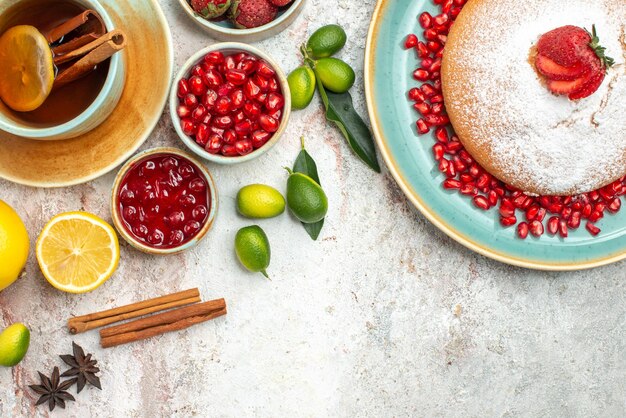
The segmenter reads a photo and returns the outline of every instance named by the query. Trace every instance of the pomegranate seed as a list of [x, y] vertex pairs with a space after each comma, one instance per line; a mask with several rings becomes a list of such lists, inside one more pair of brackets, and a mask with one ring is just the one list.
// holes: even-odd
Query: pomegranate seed
[[202, 104], [208, 109], [212, 109], [214, 106], [218, 98], [218, 94], [213, 90], [207, 90], [206, 94], [203, 96], [202, 100]]
[[251, 119], [256, 119], [260, 116], [261, 112], [261, 108], [259, 104], [252, 102], [248, 102], [243, 105], [243, 110], [246, 116]]
[[511, 216], [509, 217], [501, 217], [500, 220], [501, 225], [508, 227], [515, 225], [517, 223], [517, 219], [515, 216]]
[[596, 236], [602, 231], [592, 223], [591, 222], [587, 222], [585, 226], [588, 231], [594, 236]]
[[256, 149], [261, 147], [262, 146], [270, 139], [272, 135], [269, 133], [265, 131], [261, 130], [257, 130], [252, 133], [251, 138], [252, 143], [254, 148]]
[[422, 59], [420, 66], [425, 70], [429, 70], [433, 63], [433, 59], [431, 58], [426, 58]]
[[547, 225], [547, 229], [549, 234], [554, 235], [556, 234], [559, 228], [559, 218], [555, 216], [552, 216], [548, 221]]
[[240, 111], [234, 114], [234, 123], [238, 123], [243, 121], [246, 119], [245, 114], [243, 111]]
[[442, 10], [444, 14], [450, 13], [449, 12], [453, 6], [454, 5], [453, 0], [445, 0], [443, 3]]
[[426, 99], [425, 95], [422, 92], [419, 88], [411, 88], [413, 89], [409, 90], [408, 96], [410, 100], [420, 103], [424, 102]]
[[268, 132], [272, 133], [277, 131], [279, 127], [279, 125], [278, 121], [270, 116], [266, 115], [261, 115], [258, 120], [259, 120], [259, 124], [262, 129]]
[[262, 60], [258, 62], [257, 74], [265, 78], [269, 78], [274, 77], [276, 73], [275, 72], [271, 66], [264, 61], [262, 61]]
[[260, 87], [256, 84], [255, 84], [253, 80], [249, 79], [245, 84], [244, 89], [244, 95], [250, 99], [253, 99], [259, 95], [261, 91]]
[[540, 208], [538, 211], [536, 217], [535, 215], [535, 219], [541, 222], [543, 221], [545, 217], [547, 212], [545, 208]]
[[[438, 103], [436, 104], [443, 103], [444, 100], [443, 95], [439, 94], [437, 94], [432, 97], [431, 96], [430, 102], [434, 104], [436, 103]], [[442, 112], [441, 111], [437, 112], [438, 113]]]
[[206, 151], [212, 154], [216, 154], [219, 153], [222, 147], [222, 137], [218, 134], [214, 133], [209, 136], [209, 138], [205, 148]]
[[236, 69], [241, 70], [247, 75], [252, 75], [257, 69], [257, 64], [256, 60], [246, 59], [237, 64], [237, 65]]
[[536, 219], [537, 214], [539, 210], [539, 206], [533, 205], [526, 210], [525, 215], [527, 221], [532, 221]]
[[[460, 188], [460, 193], [464, 195], [475, 195], [477, 194], [477, 190], [475, 186], [473, 184], [469, 183], [465, 184]], [[444, 161], [446, 160], [441, 160]]]
[[234, 129], [229, 129], [224, 132], [223, 137], [223, 142], [226, 144], [233, 144], [239, 139], [237, 134]]
[[424, 119], [420, 119], [416, 121], [417, 131], [420, 134], [424, 134], [428, 133], [430, 129], [428, 125]]
[[[431, 28], [424, 31], [424, 37], [427, 41], [432, 41], [436, 39], [438, 34], [437, 31]], [[428, 42], [426, 44], [427, 48], [428, 46]]]
[[619, 211], [621, 206], [621, 200], [618, 198], [614, 198], [609, 204], [607, 207], [608, 209], [611, 213], [615, 213]]
[[207, 53], [204, 58], [204, 62], [212, 64], [221, 64], [224, 60], [224, 56], [222, 52], [218, 51], [214, 51]]
[[243, 70], [233, 69], [227, 72], [225, 76], [228, 81], [237, 86], [241, 85], [245, 82], [247, 78], [246, 74]]
[[214, 89], [223, 84], [223, 80], [222, 76], [217, 70], [213, 69], [208, 71], [204, 73], [203, 81], [208, 88]]
[[432, 26], [433, 20], [432, 16], [427, 12], [422, 12], [424, 13], [421, 13], [418, 19], [419, 22], [422, 28], [427, 29], [428, 29]]
[[251, 129], [251, 125], [250, 121], [247, 119], [235, 124], [235, 130], [236, 134], [240, 137], [242, 137], [250, 133]]
[[588, 218], [592, 212], [593, 210], [592, 204], [588, 203], [583, 207], [582, 212], [583, 219], [584, 218]]
[[568, 221], [568, 226], [573, 229], [577, 229], [580, 225], [581, 221], [581, 212], [577, 211], [574, 211]]
[[484, 210], [488, 210], [490, 207], [490, 205], [487, 199], [483, 196], [475, 196], [473, 199], [474, 205], [479, 208]]
[[447, 129], [444, 127], [438, 127], [435, 132], [435, 136], [438, 142], [444, 143], [444, 144], [449, 142], [449, 138]]
[[431, 113], [431, 106], [427, 103], [415, 103], [413, 107], [416, 110], [423, 116], [427, 115]]
[[198, 100], [196, 96], [190, 93], [191, 94], [187, 94], [184, 98], [184, 103], [186, 107], [192, 110], [196, 108], [199, 105]]
[[231, 116], [227, 115], [223, 115], [223, 116], [216, 117], [213, 122], [216, 127], [223, 129], [225, 129], [233, 125], [233, 120]]
[[221, 149], [221, 153], [225, 156], [235, 156], [239, 155], [239, 154], [235, 145], [229, 144], [224, 144]]
[[[436, 103], [432, 102], [434, 103], [431, 108], [432, 112], [433, 113], [439, 115], [443, 112], [444, 108], [442, 103]], [[434, 96], [432, 100], [431, 98], [431, 103], [434, 98], [434, 97], [438, 97], [436, 96]]]
[[589, 217], [589, 221], [594, 223], [603, 218], [603, 213], [599, 211], [593, 211]]
[[559, 222], [559, 233], [561, 237], [565, 238], [568, 236], [568, 232], [567, 221], [566, 221], [562, 219]]
[[418, 39], [416, 35], [414, 34], [409, 34], [406, 39], [404, 45], [406, 49], [414, 48], [417, 44], [418, 43]]
[[189, 88], [191, 92], [192, 93], [197, 96], [201, 96], [205, 94], [207, 90], [207, 88], [201, 78], [197, 76], [194, 76], [189, 79]]
[[420, 81], [424, 81], [428, 80], [430, 76], [429, 72], [423, 69], [418, 69], [414, 71], [413, 76], [416, 80]]
[[443, 186], [444, 188], [449, 190], [452, 189], [458, 189], [462, 186], [461, 182], [455, 179], [446, 179], [445, 181], [444, 179]]
[[522, 222], [518, 224], [517, 229], [517, 233], [520, 238], [523, 239], [527, 238], [529, 231], [529, 226], [526, 222]]
[[515, 212], [515, 209], [511, 203], [507, 201], [501, 201], [500, 207], [499, 210], [499, 214], [503, 217], [510, 217], [514, 216]]
[[442, 47], [442, 46], [439, 42], [433, 41], [428, 41], [426, 44], [427, 48], [432, 52], [436, 52], [440, 50]]
[[181, 128], [185, 135], [191, 136], [195, 134], [196, 130], [196, 126], [194, 122], [189, 118], [185, 118], [187, 119], [181, 119], [180, 124]]
[[449, 16], [446, 14], [442, 14], [435, 16], [434, 19], [433, 18], [435, 24], [441, 26], [446, 25], [449, 21]]
[[252, 142], [250, 139], [245, 139], [238, 141], [235, 143], [235, 147], [238, 154], [243, 156], [244, 155], [248, 154], [253, 151], [253, 147]]
[[452, 178], [456, 177], [457, 172], [454, 164], [449, 163], [446, 172], [444, 173], [448, 178]]
[[229, 70], [235, 69], [238, 62], [235, 58], [234, 56], [230, 55], [226, 56], [222, 65], [222, 72], [225, 73]]
[[207, 113], [207, 111], [205, 107], [201, 104], [193, 110], [191, 116], [193, 120], [197, 122], [201, 122], [204, 118]]
[[200, 123], [198, 126], [195, 136], [195, 141], [204, 148], [208, 142], [208, 140], [210, 132], [207, 125], [206, 124]]
[[488, 193], [488, 200], [491, 206], [493, 206], [497, 205], [499, 197], [495, 190], [490, 190]]
[[436, 143], [432, 148], [435, 160], [439, 161], [443, 158], [445, 151], [445, 149], [443, 145], [439, 143]]
[[430, 55], [430, 52], [427, 47], [426, 44], [420, 41], [418, 44], [416, 50], [417, 48], [418, 57], [422, 58], [426, 57]]
[[284, 99], [282, 95], [275, 93], [269, 93], [265, 102], [265, 108], [271, 111], [283, 109], [284, 105]]
[[177, 95], [181, 99], [185, 97], [186, 95], [190, 93], [189, 85], [188, 80], [183, 78], [178, 82]]
[[437, 36], [437, 40], [443, 47], [447, 42], [447, 36], [445, 35], [440, 34], [438, 35]]
[[544, 228], [543, 224], [539, 221], [535, 220], [530, 223], [530, 231], [533, 236], [538, 237], [544, 234]]
[[177, 115], [182, 119], [189, 117], [191, 115], [191, 111], [187, 106], [183, 105], [179, 105], [177, 108]]
[[424, 84], [421, 86], [421, 90], [427, 98], [431, 98], [433, 96], [437, 94], [437, 91], [429, 84]]
[[456, 141], [451, 141], [453, 142], [448, 143], [446, 147], [446, 152], [450, 154], [455, 154], [464, 147], [462, 145], [460, 142]]
[[226, 115], [231, 112], [232, 108], [231, 103], [231, 99], [227, 96], [223, 96], [218, 98], [216, 102], [214, 108], [215, 112], [221, 115]]

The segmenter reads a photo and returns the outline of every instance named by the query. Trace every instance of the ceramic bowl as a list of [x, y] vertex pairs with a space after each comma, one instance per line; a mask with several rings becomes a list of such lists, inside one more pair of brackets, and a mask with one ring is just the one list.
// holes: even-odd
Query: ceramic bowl
[[[120, 100], [124, 86], [126, 74], [126, 66], [123, 52], [111, 56], [108, 75], [100, 92], [94, 101], [85, 111], [75, 118], [65, 123], [50, 127], [37, 127], [23, 123], [10, 116], [5, 105], [0, 100], [0, 129], [17, 136], [42, 140], [56, 140], [73, 138], [92, 130], [102, 123], [113, 111]], [[94, 10], [100, 15], [109, 31], [116, 28], [110, 16], [97, 0], [72, 0], [86, 8]], [[16, 0], [7, 2], [0, 2], [0, 16], [23, 3], [29, 0]]]
[[[125, 163], [116, 176], [112, 190], [111, 201], [111, 211], [113, 222], [119, 234], [133, 247], [145, 253], [157, 255], [166, 255], [178, 253], [189, 249], [195, 246], [204, 238], [214, 222], [218, 207], [218, 198], [216, 185], [210, 173], [202, 164], [202, 163], [189, 154], [176, 148], [162, 147], [144, 151], [136, 155]], [[156, 248], [149, 246], [138, 240], [128, 232], [118, 210], [119, 206], [119, 192], [124, 178], [130, 169], [149, 157], [160, 154], [172, 154], [178, 157], [186, 159], [195, 165], [201, 172], [206, 181], [208, 188], [210, 204], [209, 212], [205, 223], [198, 233], [189, 241], [177, 247], [169, 248]]]
[[[170, 93], [170, 112], [174, 127], [178, 135], [188, 148], [201, 157], [212, 162], [229, 165], [249, 161], [262, 155], [268, 151], [278, 142], [288, 123], [291, 111], [291, 96], [287, 79], [284, 73], [272, 58], [257, 48], [241, 43], [229, 42], [215, 44], [201, 50], [192, 56], [183, 66], [175, 78]], [[250, 153], [242, 156], [229, 157], [221, 155], [211, 154], [195, 142], [195, 140], [184, 133], [180, 125], [180, 118], [176, 111], [179, 101], [177, 94], [177, 87], [180, 80], [188, 77], [193, 67], [200, 62], [206, 54], [213, 51], [220, 51], [226, 55], [241, 52], [245, 52], [264, 60], [275, 70], [285, 102], [281, 122], [279, 128], [266, 144]]]
[[180, 5], [189, 17], [212, 37], [218, 40], [223, 41], [256, 42], [274, 36], [290, 26], [302, 11], [306, 0], [294, 0], [289, 7], [279, 12], [279, 15], [271, 22], [267, 24], [256, 28], [246, 29], [242, 29], [236, 28], [229, 20], [219, 21], [212, 21], [205, 19], [196, 13], [191, 7], [188, 0], [179, 0]]

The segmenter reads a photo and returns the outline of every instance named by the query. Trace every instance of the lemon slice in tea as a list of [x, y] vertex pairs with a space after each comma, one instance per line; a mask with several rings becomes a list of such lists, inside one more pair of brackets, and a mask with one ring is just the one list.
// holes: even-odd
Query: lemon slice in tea
[[41, 106], [51, 92], [55, 76], [52, 52], [46, 39], [35, 27], [27, 25], [21, 25], [10, 28], [0, 38], [0, 98], [7, 106], [16, 111], [25, 112], [34, 110]]
[[68, 212], [56, 216], [45, 226], [38, 239], [36, 246], [36, 254], [42, 273], [51, 285], [62, 291], [73, 293], [82, 293], [90, 291], [98, 287], [113, 275], [119, 263], [119, 243], [115, 232], [111, 226], [103, 220], [96, 216], [85, 212]]

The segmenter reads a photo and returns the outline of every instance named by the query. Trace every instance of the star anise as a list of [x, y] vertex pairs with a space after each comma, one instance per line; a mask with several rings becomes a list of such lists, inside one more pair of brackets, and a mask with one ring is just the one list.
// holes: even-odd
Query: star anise
[[41, 396], [35, 405], [40, 405], [47, 402], [50, 411], [54, 410], [57, 405], [61, 408], [65, 409], [65, 401], [75, 401], [75, 398], [69, 393], [65, 391], [75, 383], [71, 380], [67, 380], [61, 383], [59, 373], [59, 368], [55, 367], [50, 378], [38, 372], [41, 381], [41, 385], [29, 385], [30, 389]]
[[96, 365], [98, 360], [92, 359], [92, 354], [85, 355], [83, 348], [73, 342], [73, 355], [61, 355], [60, 357], [65, 363], [71, 367], [60, 376], [63, 377], [74, 377], [70, 381], [77, 383], [77, 393], [81, 393], [87, 382], [101, 390], [101, 385], [99, 377], [95, 375], [101, 370]]

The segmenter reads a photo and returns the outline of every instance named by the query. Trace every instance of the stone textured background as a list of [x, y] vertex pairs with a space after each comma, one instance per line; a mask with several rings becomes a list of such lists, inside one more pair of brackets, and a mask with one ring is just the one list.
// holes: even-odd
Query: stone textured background
[[[194, 251], [168, 258], [147, 257], [123, 244], [121, 266], [113, 278], [97, 290], [85, 295], [63, 294], [46, 284], [31, 255], [27, 276], [0, 294], [0, 326], [21, 320], [32, 328], [32, 346], [25, 360], [14, 369], [0, 368], [0, 417], [49, 416], [44, 408], [33, 408], [34, 396], [26, 387], [35, 381], [37, 369], [49, 373], [60, 361], [57, 355], [70, 352], [72, 338], [64, 327], [67, 318], [198, 285], [205, 299], [225, 297], [230, 307], [228, 316], [184, 331], [113, 349], [100, 350], [96, 331], [74, 338], [101, 361], [103, 392], [89, 387], [66, 409], [49, 415], [73, 417], [191, 417], [311, 417], [516, 416], [615, 417], [626, 415], [626, 277], [624, 262], [587, 272], [562, 274], [534, 272], [506, 266], [472, 253], [443, 235], [411, 207], [387, 171], [376, 176], [354, 157], [337, 131], [327, 125], [316, 101], [307, 110], [295, 113], [284, 139], [272, 152], [253, 162], [232, 167], [210, 166], [220, 188], [221, 207], [215, 227]], [[235, 215], [234, 196], [241, 185], [260, 181], [283, 189], [286, 177], [282, 166], [291, 164], [299, 151], [299, 136], [304, 134], [332, 204], [320, 241], [314, 243], [289, 215], [261, 222], [272, 243], [271, 282], [241, 270], [232, 251], [235, 231], [250, 222]], [[358, 110], [365, 115], [361, 76], [365, 40], [374, 0], [310, 0], [304, 12], [291, 29], [257, 45], [272, 54], [288, 72], [299, 64], [297, 46], [320, 25], [336, 21], [346, 28], [350, 41], [341, 56], [358, 70]], [[23, 214], [33, 241], [47, 220], [61, 211], [84, 209], [110, 220], [108, 199], [114, 172], [85, 185], [57, 190], [37, 190], [0, 181], [0, 197]], [[177, 68], [195, 51], [213, 42], [191, 23], [174, 0], [161, 0], [173, 32]], [[161, 145], [182, 146], [174, 133], [167, 111], [143, 149]]]

